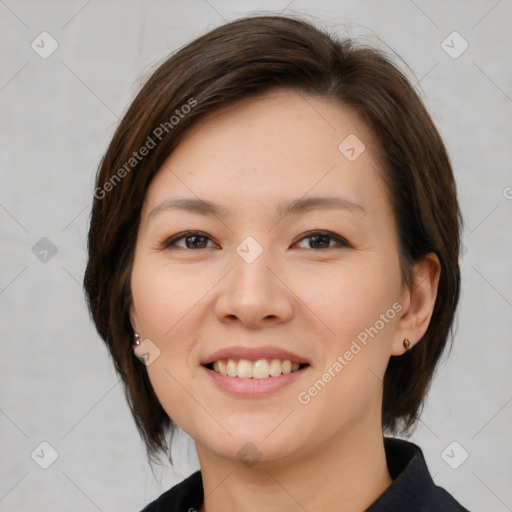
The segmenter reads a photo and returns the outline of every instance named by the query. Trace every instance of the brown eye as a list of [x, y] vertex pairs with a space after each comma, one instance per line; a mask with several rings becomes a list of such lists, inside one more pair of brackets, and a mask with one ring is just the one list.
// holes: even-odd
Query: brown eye
[[[178, 234], [163, 242], [162, 247], [164, 249], [169, 249], [172, 247], [178, 247], [184, 249], [200, 249], [209, 248], [205, 245], [212, 240], [205, 234], [201, 232], [195, 231], [189, 231], [182, 233]], [[184, 245], [177, 245], [182, 240], [184, 240]]]
[[[350, 245], [347, 241], [338, 235], [334, 233], [327, 231], [316, 231], [309, 233], [300, 240], [300, 242], [309, 240], [309, 246], [303, 248], [310, 249], [328, 249], [338, 247], [349, 247]], [[337, 245], [330, 245], [333, 240]]]
[[[161, 245], [163, 249], [169, 249], [173, 247], [192, 250], [209, 248], [207, 245], [211, 238], [205, 233], [197, 231], [187, 231], [176, 235], [164, 241]], [[308, 240], [308, 246], [304, 249], [328, 249], [344, 247], [351, 247], [349, 243], [342, 237], [334, 233], [327, 231], [312, 231], [298, 241], [301, 243]], [[181, 243], [182, 239], [185, 242]]]

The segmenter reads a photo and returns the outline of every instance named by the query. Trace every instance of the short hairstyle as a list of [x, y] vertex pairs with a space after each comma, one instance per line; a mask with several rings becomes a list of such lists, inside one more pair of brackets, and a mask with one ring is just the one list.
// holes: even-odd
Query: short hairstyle
[[390, 358], [385, 374], [383, 386], [382, 427], [392, 433], [406, 433], [417, 422], [437, 364], [451, 334], [460, 292], [459, 246], [462, 221], [450, 160], [440, 136], [414, 88], [405, 76], [384, 52], [329, 33], [296, 16], [247, 16], [215, 28], [175, 52], [152, 73], [137, 95], [119, 124], [98, 169], [88, 237], [88, 260], [84, 278], [84, 286], [90, 313], [99, 334], [106, 344], [125, 387], [127, 399], [138, 429], [145, 442], [150, 459], [162, 449], [173, 462], [169, 451], [175, 424], [162, 407], [151, 385], [145, 366], [134, 357], [132, 347], [134, 334], [129, 315], [131, 296], [130, 281], [141, 209], [147, 188], [164, 161], [191, 129], [210, 113], [243, 99], [280, 87], [328, 99], [353, 109], [370, 129], [376, 148], [376, 156], [388, 190], [398, 231], [401, 273], [408, 286], [412, 286], [412, 265], [431, 251], [438, 256], [441, 266], [437, 297], [429, 326], [421, 341], [403, 356]]

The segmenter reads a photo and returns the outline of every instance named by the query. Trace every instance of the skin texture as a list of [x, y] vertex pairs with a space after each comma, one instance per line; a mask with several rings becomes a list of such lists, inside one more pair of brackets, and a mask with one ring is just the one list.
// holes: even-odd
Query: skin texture
[[[434, 307], [440, 266], [434, 254], [415, 266], [415, 284], [411, 292], [404, 283], [399, 268], [397, 227], [374, 154], [372, 136], [357, 115], [341, 104], [289, 90], [274, 90], [210, 115], [193, 130], [167, 160], [150, 184], [142, 211], [131, 283], [134, 301], [131, 311], [133, 329], [156, 345], [161, 353], [147, 369], [154, 390], [169, 416], [195, 440], [207, 498], [202, 511], [261, 510], [324, 510], [359, 511], [370, 505], [392, 482], [386, 466], [381, 423], [382, 379], [390, 356], [402, 355], [405, 336], [415, 343], [425, 333]], [[273, 345], [290, 350], [312, 362], [307, 374], [267, 398], [237, 398], [214, 386], [199, 362], [217, 349], [235, 345], [257, 346]], [[367, 327], [373, 326], [395, 303], [400, 309], [336, 376], [306, 404], [298, 403], [298, 392], [307, 391]], [[362, 206], [364, 210], [315, 210], [279, 217], [275, 208], [282, 201], [314, 196], [342, 196]], [[179, 197], [208, 199], [228, 209], [226, 216], [202, 216], [191, 212], [164, 210], [150, 216], [150, 212], [165, 200]], [[355, 134], [367, 148], [352, 162], [337, 147], [349, 134]], [[264, 250], [250, 265], [235, 250], [250, 235]], [[182, 240], [165, 249], [165, 240], [188, 229], [204, 232], [209, 238]], [[236, 454], [250, 441], [257, 449], [259, 460], [249, 468]], [[350, 245], [339, 244], [335, 238], [307, 238], [312, 230], [327, 230], [344, 238]]]

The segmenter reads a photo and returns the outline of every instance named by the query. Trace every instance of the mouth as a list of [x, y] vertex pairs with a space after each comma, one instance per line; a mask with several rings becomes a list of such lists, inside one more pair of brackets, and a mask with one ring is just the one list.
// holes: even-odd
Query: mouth
[[311, 366], [310, 362], [291, 353], [274, 347], [258, 348], [232, 347], [215, 353], [207, 359], [201, 362], [200, 367], [209, 383], [222, 392], [232, 397], [247, 399], [265, 399], [274, 396], [277, 392], [293, 386], [304, 386], [307, 381]]
[[253, 360], [243, 358], [239, 359], [228, 358], [226, 359], [220, 359], [201, 365], [209, 370], [219, 374], [225, 377], [229, 377], [237, 379], [268, 379], [276, 378], [280, 376], [298, 372], [310, 366], [309, 363], [299, 363], [290, 359], [268, 358], [261, 358]]
[[201, 365], [218, 376], [229, 377], [233, 379], [243, 379], [270, 380], [294, 373], [301, 372], [310, 366], [310, 361], [287, 350], [274, 346], [245, 346], [238, 345], [223, 348], [214, 352], [200, 362]]

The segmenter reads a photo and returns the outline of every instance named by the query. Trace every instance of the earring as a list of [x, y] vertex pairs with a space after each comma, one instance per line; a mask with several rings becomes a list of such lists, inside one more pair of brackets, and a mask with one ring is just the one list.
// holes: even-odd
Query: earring
[[136, 332], [134, 334], [134, 344], [135, 346], [139, 346], [141, 343], [140, 338], [140, 334]]
[[408, 351], [411, 347], [411, 343], [409, 339], [407, 338], [406, 337], [403, 341], [403, 345], [405, 350]]

